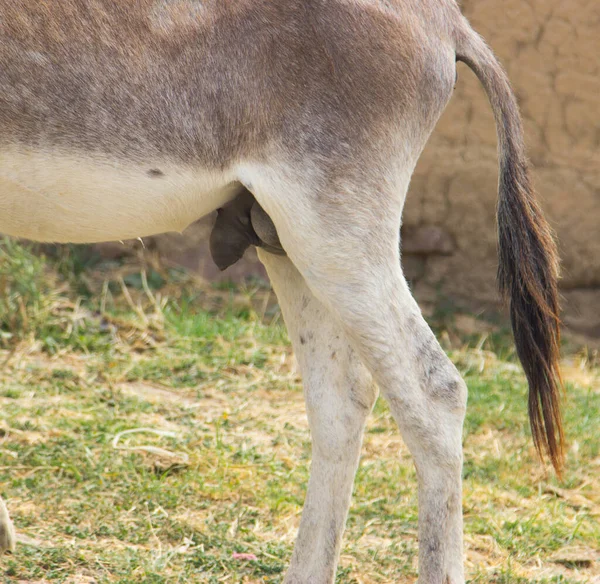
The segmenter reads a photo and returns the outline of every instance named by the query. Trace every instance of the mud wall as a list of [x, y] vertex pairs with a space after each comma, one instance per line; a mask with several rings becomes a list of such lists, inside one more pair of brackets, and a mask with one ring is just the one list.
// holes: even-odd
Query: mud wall
[[[506, 68], [519, 99], [524, 119], [529, 155], [535, 169], [535, 184], [545, 210], [558, 236], [563, 268], [562, 288], [566, 322], [575, 329], [600, 336], [600, 2], [592, 0], [463, 0], [463, 11], [475, 29], [486, 38]], [[439, 291], [469, 303], [494, 304], [497, 300], [494, 282], [496, 267], [496, 234], [494, 226], [497, 173], [495, 129], [490, 108], [474, 74], [463, 64], [458, 64], [459, 80], [453, 97], [424, 152], [414, 177], [406, 207], [404, 229], [405, 268], [421, 301], [433, 301]]]

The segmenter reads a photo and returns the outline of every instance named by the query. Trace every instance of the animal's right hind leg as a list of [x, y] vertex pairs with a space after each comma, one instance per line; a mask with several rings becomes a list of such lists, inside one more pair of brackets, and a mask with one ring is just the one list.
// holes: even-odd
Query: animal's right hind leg
[[0, 497], [0, 553], [6, 551], [14, 551], [16, 544], [16, 536], [14, 526], [11, 520], [6, 506], [3, 500]]

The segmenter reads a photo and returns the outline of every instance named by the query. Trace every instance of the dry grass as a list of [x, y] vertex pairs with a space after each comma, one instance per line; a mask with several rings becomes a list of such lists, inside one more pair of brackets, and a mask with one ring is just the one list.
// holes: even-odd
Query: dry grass
[[[298, 525], [310, 460], [309, 436], [298, 373], [272, 297], [264, 288], [228, 290], [191, 286], [180, 278], [153, 285], [150, 270], [145, 281], [131, 266], [108, 270], [103, 265], [73, 280], [42, 264], [44, 282], [52, 274], [53, 287], [33, 288], [18, 325], [27, 333], [18, 335], [5, 324], [5, 348], [0, 351], [0, 488], [14, 517], [21, 539], [15, 555], [0, 558], [0, 578], [11, 583], [67, 582], [72, 583], [281, 582]], [[524, 380], [502, 332], [467, 317], [448, 317], [444, 326], [435, 315], [441, 338], [470, 386], [470, 405], [465, 430], [464, 502], [467, 570], [471, 583], [600, 582], [600, 371], [594, 354], [585, 351], [569, 356], [565, 363], [568, 392], [566, 419], [569, 447], [567, 472], [561, 484], [537, 462], [526, 423]], [[338, 577], [340, 583], [380, 584], [416, 581], [416, 477], [409, 456], [384, 403], [379, 401], [369, 422]], [[77, 287], [84, 277], [91, 296], [78, 301]], [[240, 560], [233, 553], [254, 553], [256, 561]]]

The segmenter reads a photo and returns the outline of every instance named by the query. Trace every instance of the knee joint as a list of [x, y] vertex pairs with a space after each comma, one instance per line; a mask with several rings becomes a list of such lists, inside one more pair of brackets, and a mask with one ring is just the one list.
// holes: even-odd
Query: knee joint
[[440, 346], [436, 339], [432, 336], [419, 350], [421, 366], [422, 382], [424, 391], [436, 401], [447, 406], [452, 411], [465, 411], [467, 398], [467, 386], [459, 372]]

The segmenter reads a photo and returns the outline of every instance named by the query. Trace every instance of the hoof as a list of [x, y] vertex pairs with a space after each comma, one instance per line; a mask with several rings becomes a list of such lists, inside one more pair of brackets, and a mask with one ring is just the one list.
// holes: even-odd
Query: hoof
[[0, 498], [0, 554], [7, 550], [12, 552], [15, 550], [16, 542], [16, 535], [14, 526], [10, 518], [4, 501]]

